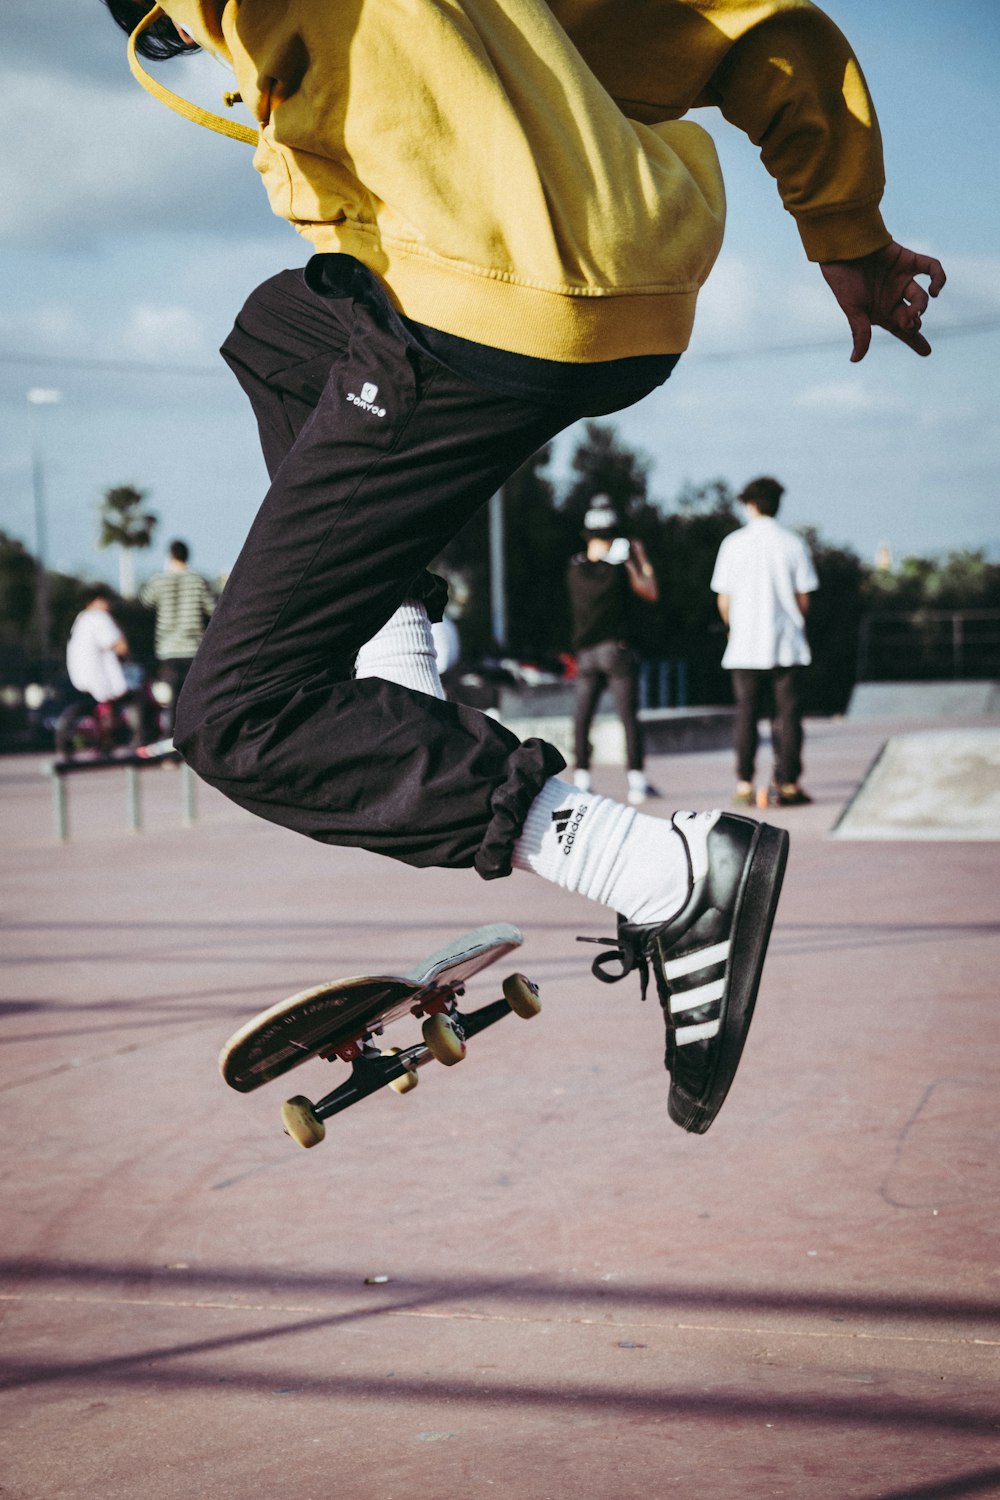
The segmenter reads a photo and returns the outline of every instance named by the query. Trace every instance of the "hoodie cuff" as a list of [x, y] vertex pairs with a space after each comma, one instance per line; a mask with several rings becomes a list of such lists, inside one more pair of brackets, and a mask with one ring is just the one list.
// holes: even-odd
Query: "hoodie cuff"
[[838, 260], [853, 260], [873, 252], [890, 243], [892, 237], [886, 228], [877, 205], [862, 208], [795, 219], [808, 260], [819, 263]]

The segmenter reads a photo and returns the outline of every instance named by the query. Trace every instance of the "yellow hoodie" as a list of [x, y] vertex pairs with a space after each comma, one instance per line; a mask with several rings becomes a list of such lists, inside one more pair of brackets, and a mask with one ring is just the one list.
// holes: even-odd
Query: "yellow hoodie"
[[241, 98], [257, 119], [255, 162], [275, 213], [287, 219], [318, 250], [352, 254], [380, 277], [399, 310], [417, 322], [496, 348], [553, 360], [586, 362], [682, 351], [690, 335], [697, 293], [719, 252], [724, 222], [724, 190], [714, 145], [702, 128], [679, 118], [694, 106], [714, 104], [757, 143], [813, 260], [851, 258], [889, 242], [878, 210], [883, 184], [880, 137], [869, 95], [854, 56], [834, 23], [806, 0], [551, 0], [329, 0], [165, 0], [163, 12], [233, 67]]

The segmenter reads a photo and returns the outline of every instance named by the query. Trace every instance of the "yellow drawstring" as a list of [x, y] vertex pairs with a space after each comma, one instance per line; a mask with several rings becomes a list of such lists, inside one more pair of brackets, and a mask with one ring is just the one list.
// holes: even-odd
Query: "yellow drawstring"
[[133, 75], [142, 87], [161, 103], [188, 120], [233, 139], [241, 141], [256, 147], [259, 141], [259, 136], [257, 131], [205, 110], [167, 89], [146, 72], [139, 61], [136, 50], [137, 41], [143, 32], [165, 13], [157, 4], [139, 23], [129, 38], [127, 53], [129, 65]]

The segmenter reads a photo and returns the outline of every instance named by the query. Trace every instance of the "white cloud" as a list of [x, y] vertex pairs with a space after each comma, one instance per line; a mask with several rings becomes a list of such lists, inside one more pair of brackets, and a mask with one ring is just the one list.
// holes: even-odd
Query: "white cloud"
[[0, 309], [0, 342], [7, 348], [28, 348], [43, 353], [81, 344], [85, 337], [85, 323], [79, 308], [62, 301], [43, 301], [33, 306], [19, 306], [12, 309]]
[[699, 348], [709, 351], [718, 347], [731, 347], [752, 338], [755, 322], [760, 315], [761, 289], [750, 262], [743, 258], [723, 252], [715, 266], [698, 300], [695, 337]]
[[710, 357], [723, 353], [741, 352], [837, 337], [846, 324], [816, 268], [796, 254], [771, 265], [723, 253], [699, 299], [692, 354]]
[[[976, 257], [961, 255], [950, 256], [942, 253], [941, 257], [949, 280], [936, 305], [932, 303], [927, 317], [943, 324], [947, 322], [970, 322], [978, 318], [995, 317], [1000, 313], [1000, 258], [991, 256]], [[928, 320], [928, 331], [933, 327]]]
[[177, 305], [161, 305], [144, 302], [133, 307], [120, 336], [120, 347], [124, 353], [153, 360], [190, 358], [208, 355], [211, 345], [201, 319], [189, 308]]
[[801, 279], [791, 284], [785, 292], [790, 320], [797, 330], [797, 337], [803, 340], [825, 338], [843, 334], [846, 347], [850, 337], [844, 314], [836, 303], [818, 268], [807, 262], [803, 262]]
[[53, 71], [0, 69], [0, 92], [4, 98], [7, 135], [3, 216], [0, 222], [0, 244], [58, 246], [76, 251], [101, 239], [142, 230], [209, 227], [216, 232], [242, 232], [269, 212], [245, 146], [202, 131], [157, 105], [127, 79], [120, 89]]
[[861, 416], [879, 419], [885, 416], [898, 414], [907, 408], [901, 396], [887, 390], [875, 390], [869, 382], [845, 380], [817, 384], [806, 387], [794, 399], [794, 406], [807, 411], [817, 411], [829, 416], [847, 418]]

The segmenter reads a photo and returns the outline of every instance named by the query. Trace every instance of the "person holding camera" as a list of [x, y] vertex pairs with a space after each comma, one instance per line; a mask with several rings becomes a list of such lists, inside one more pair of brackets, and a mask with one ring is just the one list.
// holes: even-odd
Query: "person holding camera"
[[625, 731], [628, 773], [628, 802], [634, 806], [660, 794], [645, 777], [641, 727], [638, 717], [638, 659], [630, 643], [632, 597], [655, 604], [659, 596], [657, 580], [641, 541], [620, 536], [621, 520], [606, 494], [593, 499], [584, 519], [585, 551], [571, 559], [567, 580], [572, 622], [572, 646], [577, 659], [576, 694], [574, 722], [575, 784], [580, 791], [591, 791], [589, 732], [601, 694], [609, 685]]

